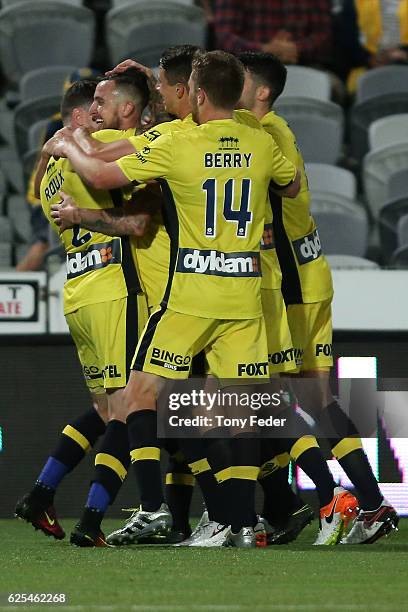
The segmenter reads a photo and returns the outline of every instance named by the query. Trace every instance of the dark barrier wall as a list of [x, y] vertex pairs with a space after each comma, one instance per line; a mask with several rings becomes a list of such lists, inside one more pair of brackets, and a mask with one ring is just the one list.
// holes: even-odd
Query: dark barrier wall
[[[90, 407], [90, 402], [74, 348], [68, 337], [4, 337], [0, 338], [0, 424], [2, 435], [0, 458], [0, 518], [12, 517], [15, 501], [30, 489], [46, 458], [54, 446], [57, 435], [68, 421]], [[408, 335], [382, 336], [375, 334], [370, 336], [352, 333], [352, 337], [342, 334], [335, 343], [336, 355], [353, 356], [377, 356], [379, 360], [379, 376], [398, 378], [408, 376]], [[60, 516], [77, 516], [85, 500], [92, 468], [94, 454], [90, 453], [75, 472], [67, 477], [61, 486], [56, 499]], [[110, 513], [119, 517], [121, 507], [135, 507], [139, 502], [133, 475], [129, 476]], [[399, 480], [398, 471], [383, 439], [380, 446], [381, 479], [390, 482]], [[194, 498], [193, 514], [201, 514], [200, 497], [197, 491]]]

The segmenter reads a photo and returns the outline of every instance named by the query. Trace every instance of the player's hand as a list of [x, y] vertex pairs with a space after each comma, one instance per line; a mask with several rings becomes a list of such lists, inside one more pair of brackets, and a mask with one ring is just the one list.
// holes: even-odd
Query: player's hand
[[64, 232], [66, 229], [70, 229], [75, 225], [80, 224], [81, 220], [80, 214], [80, 210], [76, 205], [73, 199], [62, 191], [60, 191], [61, 201], [57, 204], [51, 206], [51, 211], [50, 213], [55, 223], [60, 229], [60, 233]]
[[262, 46], [263, 51], [275, 54], [280, 58], [282, 62], [290, 64], [296, 64], [298, 61], [298, 49], [296, 44], [292, 37], [291, 33], [282, 30], [277, 33], [270, 41]]
[[149, 79], [155, 79], [153, 71], [149, 68], [131, 59], [128, 59], [123, 61], [116, 66], [112, 69], [105, 72], [105, 75], [110, 76], [114, 74], [122, 73], [131, 68], [135, 68], [146, 74]]

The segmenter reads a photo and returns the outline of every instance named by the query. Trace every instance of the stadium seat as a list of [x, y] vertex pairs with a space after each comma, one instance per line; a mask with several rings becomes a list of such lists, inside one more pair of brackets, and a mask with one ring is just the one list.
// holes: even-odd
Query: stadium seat
[[33, 70], [25, 74], [20, 81], [19, 85], [21, 100], [26, 101], [36, 98], [46, 96], [52, 96], [61, 95], [64, 83], [66, 79], [76, 68], [72, 66], [62, 65], [64, 66], [49, 66]]
[[357, 192], [356, 179], [352, 172], [346, 169], [327, 164], [308, 163], [305, 166], [309, 187], [312, 192], [324, 192], [336, 194], [351, 199], [355, 199]]
[[408, 142], [408, 113], [403, 114], [398, 114], [378, 119], [369, 126], [369, 144], [371, 150], [398, 143], [399, 142]]
[[7, 242], [9, 243], [3, 242], [5, 243], [0, 243], [0, 270], [6, 270], [12, 267], [12, 242]]
[[327, 259], [331, 268], [334, 269], [378, 269], [381, 267], [376, 262], [369, 260], [365, 258], [348, 255], [327, 255]]
[[333, 211], [341, 213], [343, 211], [346, 213], [351, 214], [355, 213], [357, 216], [361, 216], [362, 212], [367, 216], [365, 209], [356, 200], [331, 192], [318, 191], [311, 193], [311, 212], [313, 215], [320, 212], [328, 212]]
[[13, 227], [15, 238], [22, 242], [30, 242], [32, 235], [30, 220], [30, 213], [29, 206], [24, 195], [13, 195], [8, 197], [7, 204], [8, 216]]
[[399, 198], [408, 196], [408, 166], [401, 170], [393, 173], [388, 185], [388, 197], [391, 199]]
[[40, 150], [38, 146], [32, 149], [31, 149], [25, 153], [22, 160], [23, 168], [23, 175], [25, 184], [27, 188], [32, 173], [35, 167], [40, 154]]
[[304, 97], [286, 96], [279, 98], [274, 106], [274, 109], [277, 114], [285, 118], [288, 123], [290, 123], [293, 117], [295, 118], [299, 116], [322, 116], [339, 121], [343, 127], [344, 121], [343, 109], [339, 105], [334, 103], [335, 102]]
[[6, 178], [0, 166], [0, 216], [2, 213], [3, 202], [7, 192], [7, 187]]
[[[3, 7], [14, 6], [14, 5], [23, 3], [27, 1], [28, 0], [1, 0], [1, 3]], [[54, 0], [54, 2], [55, 2], [72, 5], [75, 6], [82, 6], [83, 4], [83, 0]]]
[[369, 149], [368, 133], [370, 125], [377, 119], [388, 116], [398, 114], [408, 113], [408, 92], [397, 93], [377, 96], [376, 98], [371, 98], [363, 102], [355, 104], [352, 108], [349, 115], [350, 151], [352, 156], [359, 161], [362, 159]]
[[321, 116], [301, 116], [291, 119], [290, 126], [296, 136], [297, 143], [306, 163], [325, 163], [335, 165], [341, 155], [343, 131], [341, 122], [332, 118], [328, 118]]
[[45, 118], [38, 121], [31, 125], [28, 132], [28, 150], [39, 149], [44, 142], [45, 137], [46, 133], [46, 129], [49, 122], [49, 118]]
[[25, 73], [41, 67], [59, 65], [87, 66], [90, 62], [93, 46], [95, 23], [94, 13], [87, 8], [46, 0], [37, 2], [27, 1], [0, 10], [0, 59], [7, 78], [13, 83], [17, 83]]
[[374, 218], [378, 218], [380, 209], [383, 207], [389, 198], [390, 188], [393, 179], [393, 175], [397, 172], [408, 169], [408, 143], [400, 143], [392, 146], [386, 147], [372, 151], [365, 156], [363, 166], [363, 178], [364, 188], [370, 210]]
[[[127, 5], [134, 4], [140, 2], [145, 2], [145, 0], [112, 0], [112, 7], [119, 7]], [[166, 0], [169, 2], [173, 2], [190, 6], [194, 6], [195, 3], [194, 0]]]
[[408, 213], [407, 213], [399, 219], [398, 223], [397, 230], [398, 243], [399, 247], [406, 246], [408, 245]]
[[377, 97], [379, 92], [383, 95], [404, 92], [408, 92], [408, 67], [393, 65], [372, 69], [364, 73], [359, 79], [357, 84], [356, 101], [360, 103], [373, 98]]
[[204, 46], [206, 34], [206, 22], [204, 12], [201, 8], [157, 0], [153, 0], [149, 2], [138, 2], [114, 8], [107, 13], [106, 18], [107, 41], [111, 59], [111, 63], [115, 64], [127, 57], [135, 57], [142, 63], [149, 66], [157, 66], [163, 49], [173, 45], [188, 43]]
[[393, 267], [400, 269], [408, 269], [408, 245], [405, 245], [396, 249], [391, 258], [390, 265]]
[[19, 155], [22, 157], [29, 147], [29, 131], [32, 125], [43, 119], [48, 119], [60, 109], [61, 96], [47, 96], [21, 103], [16, 107], [14, 115], [14, 124], [16, 148]]
[[313, 216], [316, 222], [323, 250], [327, 254], [350, 255], [361, 257], [365, 255], [367, 249], [368, 235], [368, 225], [367, 216], [364, 209], [348, 211], [345, 209], [339, 210], [313, 211]]
[[0, 216], [0, 243], [9, 242], [13, 241], [12, 240], [12, 230], [10, 221], [8, 217], [2, 216]]
[[330, 77], [326, 72], [312, 68], [303, 66], [293, 66], [287, 66], [287, 79], [285, 88], [280, 97], [292, 96], [309, 98], [313, 98], [326, 101], [330, 100], [331, 94], [331, 88]]
[[399, 246], [397, 232], [399, 220], [408, 214], [408, 195], [405, 197], [399, 198], [388, 201], [379, 211], [378, 222], [381, 250], [382, 256], [387, 263], [391, 258], [393, 253]]

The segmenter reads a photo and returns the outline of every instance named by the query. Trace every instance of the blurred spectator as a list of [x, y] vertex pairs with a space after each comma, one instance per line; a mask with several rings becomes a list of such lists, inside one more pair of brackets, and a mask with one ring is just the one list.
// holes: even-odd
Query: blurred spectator
[[347, 73], [347, 87], [350, 93], [355, 93], [357, 80], [367, 69], [397, 63], [408, 63], [408, 0], [344, 0], [340, 23], [340, 43]]
[[[49, 248], [49, 224], [43, 212], [40, 200], [36, 198], [34, 191], [34, 181], [37, 163], [30, 178], [27, 190], [26, 198], [30, 206], [30, 221], [32, 236], [28, 251], [16, 266], [16, 271], [33, 271], [41, 269], [43, 265], [45, 255]], [[49, 122], [46, 127], [44, 136], [39, 144], [39, 150], [41, 150], [43, 144], [49, 140], [63, 125], [60, 113], [58, 112], [50, 118]], [[64, 85], [62, 94], [76, 81], [95, 77], [96, 73], [92, 69], [86, 68], [73, 71], [67, 78]]]
[[296, 64], [326, 66], [330, 64], [332, 31], [331, 26], [331, 0], [256, 0], [216, 0], [215, 5], [214, 21], [217, 44], [222, 49], [235, 53], [250, 50], [259, 50], [274, 53], [286, 64]]

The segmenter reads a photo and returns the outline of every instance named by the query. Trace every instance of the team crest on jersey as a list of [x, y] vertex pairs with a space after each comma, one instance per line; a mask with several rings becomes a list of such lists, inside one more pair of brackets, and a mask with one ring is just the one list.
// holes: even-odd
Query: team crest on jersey
[[316, 229], [308, 235], [305, 236], [292, 242], [296, 256], [300, 265], [308, 263], [315, 260], [322, 255], [322, 249], [320, 240], [319, 235], [317, 229]]
[[239, 139], [235, 137], [231, 136], [223, 136], [219, 138], [219, 145], [220, 143], [219, 149], [224, 150], [238, 150], [239, 148]]
[[196, 249], [180, 248], [178, 254], [177, 267], [175, 271], [183, 273], [190, 273], [230, 277], [257, 277], [261, 276], [261, 271], [260, 256], [258, 252], [249, 252], [227, 253], [221, 252], [214, 250], [202, 250]]
[[91, 244], [86, 250], [73, 253], [68, 253], [66, 262], [67, 268], [67, 280], [75, 278], [88, 272], [100, 269], [112, 264], [121, 264], [121, 248], [120, 239], [116, 238], [110, 242], [94, 244]]

